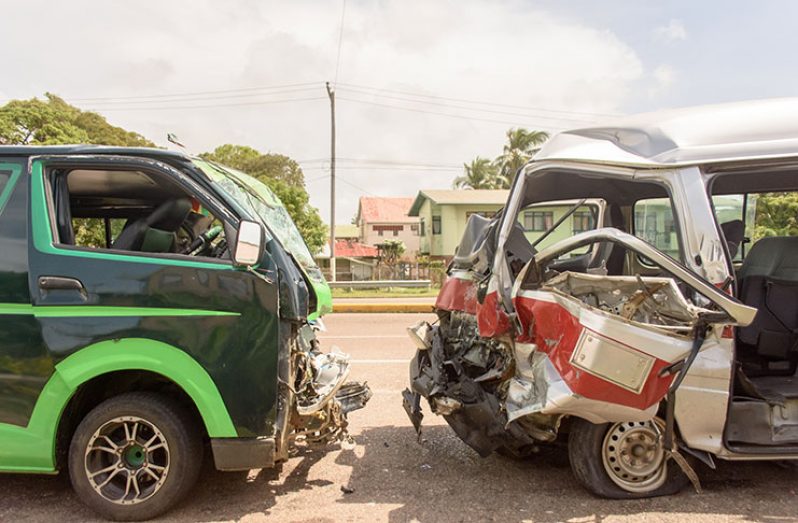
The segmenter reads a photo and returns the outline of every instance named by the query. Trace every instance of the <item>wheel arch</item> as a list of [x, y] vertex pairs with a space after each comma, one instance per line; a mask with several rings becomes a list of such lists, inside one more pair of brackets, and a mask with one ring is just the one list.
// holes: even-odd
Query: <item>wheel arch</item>
[[65, 407], [81, 386], [100, 376], [119, 371], [147, 371], [161, 376], [173, 383], [189, 397], [197, 410], [210, 437], [236, 437], [237, 433], [218, 389], [212, 379], [201, 365], [185, 352], [169, 344], [145, 338], [126, 338], [126, 339], [103, 341], [87, 347], [71, 355], [56, 365], [56, 375], [70, 391], [69, 397], [65, 398], [59, 413], [59, 421]]
[[25, 472], [54, 472], [56, 468], [56, 448], [58, 437], [64, 432], [65, 417], [71, 416], [68, 408], [79, 393], [101, 378], [117, 376], [121, 373], [139, 372], [158, 376], [178, 389], [189, 399], [209, 437], [234, 438], [238, 435], [217, 387], [203, 367], [187, 353], [169, 344], [145, 338], [127, 338], [99, 342], [70, 355], [55, 366], [55, 371], [42, 390], [27, 427], [0, 427], [0, 435], [8, 447], [9, 460], [1, 465], [3, 470]]

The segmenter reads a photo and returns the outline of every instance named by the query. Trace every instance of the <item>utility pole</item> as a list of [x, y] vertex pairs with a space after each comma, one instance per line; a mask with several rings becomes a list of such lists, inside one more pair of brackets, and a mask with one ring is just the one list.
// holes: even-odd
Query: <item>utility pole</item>
[[336, 279], [335, 237], [335, 185], [336, 163], [336, 149], [335, 106], [335, 89], [331, 87], [330, 82], [326, 82], [326, 88], [330, 100], [331, 118], [331, 178], [330, 201], [331, 205], [330, 220], [330, 261], [331, 281], [335, 283]]

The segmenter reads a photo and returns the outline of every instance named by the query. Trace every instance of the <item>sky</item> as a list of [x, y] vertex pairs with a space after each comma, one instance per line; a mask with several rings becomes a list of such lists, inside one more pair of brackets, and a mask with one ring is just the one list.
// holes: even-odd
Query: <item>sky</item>
[[329, 222], [330, 105], [324, 82], [331, 82], [336, 96], [337, 146], [336, 222], [349, 223], [356, 213], [358, 196], [415, 196], [419, 190], [450, 188], [465, 163], [477, 156], [492, 158], [500, 154], [507, 129], [518, 126], [551, 132], [595, 124], [617, 115], [684, 106], [769, 97], [791, 96], [798, 92], [797, 35], [798, 3], [789, 1], [738, 1], [552, 0], [530, 1], [332, 0], [252, 1], [173, 0], [122, 2], [75, 0], [69, 2], [0, 0], [6, 24], [0, 34], [0, 101], [55, 93], [81, 108], [99, 111], [112, 123], [136, 131], [165, 147], [167, 132], [176, 134], [192, 154], [207, 151], [227, 142], [291, 156], [302, 165], [312, 202]]

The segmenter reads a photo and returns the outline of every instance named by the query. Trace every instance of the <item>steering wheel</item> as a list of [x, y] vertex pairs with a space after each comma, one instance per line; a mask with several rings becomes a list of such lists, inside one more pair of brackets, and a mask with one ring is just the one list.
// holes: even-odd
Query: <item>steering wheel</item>
[[209, 249], [212, 243], [219, 235], [223, 229], [222, 225], [217, 225], [207, 230], [195, 238], [181, 253], [182, 254], [196, 256], [201, 255]]

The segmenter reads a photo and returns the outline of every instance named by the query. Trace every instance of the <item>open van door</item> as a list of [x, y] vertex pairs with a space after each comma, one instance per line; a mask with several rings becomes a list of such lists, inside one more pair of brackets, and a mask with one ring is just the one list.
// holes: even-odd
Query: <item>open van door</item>
[[[526, 265], [516, 280], [512, 294], [519, 330], [516, 346], [517, 373], [509, 387], [506, 407], [509, 422], [531, 413], [576, 415], [596, 423], [642, 420], [653, 417], [659, 403], [680, 381], [699, 351], [718, 341], [726, 325], [746, 326], [753, 321], [757, 309], [747, 307], [644, 241], [616, 229], [605, 228], [579, 234], [541, 251]], [[574, 249], [594, 242], [610, 242], [639, 256], [662, 269], [657, 277], [612, 276], [551, 270], [558, 257]]]

